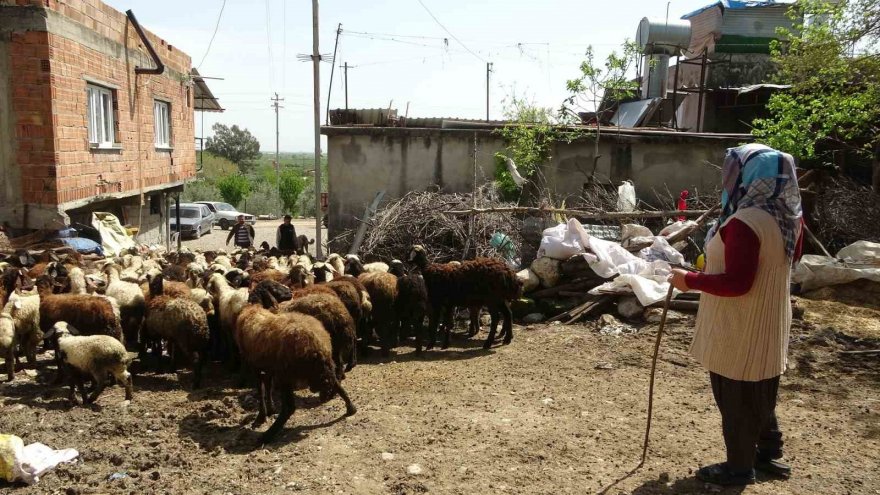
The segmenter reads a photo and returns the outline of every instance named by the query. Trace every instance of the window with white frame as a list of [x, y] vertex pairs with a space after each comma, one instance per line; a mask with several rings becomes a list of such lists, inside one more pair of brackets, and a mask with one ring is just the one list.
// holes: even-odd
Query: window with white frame
[[115, 141], [115, 130], [113, 96], [112, 90], [97, 85], [87, 84], [87, 95], [88, 103], [87, 112], [89, 141], [91, 145], [99, 147], [112, 147]]
[[171, 134], [170, 123], [170, 104], [164, 101], [154, 100], [154, 113], [155, 147], [168, 148], [172, 145], [170, 139]]

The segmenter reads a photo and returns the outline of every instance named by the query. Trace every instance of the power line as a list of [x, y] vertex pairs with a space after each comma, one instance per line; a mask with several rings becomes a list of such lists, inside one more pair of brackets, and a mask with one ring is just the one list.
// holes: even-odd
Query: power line
[[267, 43], [268, 62], [269, 74], [270, 78], [269, 79], [270, 86], [273, 86], [274, 72], [272, 66], [272, 62], [273, 58], [272, 53], [272, 46], [270, 26], [270, 9], [269, 0], [265, 0], [266, 23]]
[[214, 31], [210, 40], [207, 48], [205, 53], [198, 66], [197, 65], [197, 70], [200, 69], [208, 54], [209, 53], [216, 35], [218, 31], [221, 18], [222, 18], [223, 12], [225, 8], [226, 0], [223, 0]]
[[448, 29], [443, 25], [424, 3], [422, 0], [417, 0], [424, 9], [441, 28], [445, 31], [460, 45], [469, 53], [483, 62], [488, 64], [488, 62], [476, 53], [469, 48], [461, 41]]

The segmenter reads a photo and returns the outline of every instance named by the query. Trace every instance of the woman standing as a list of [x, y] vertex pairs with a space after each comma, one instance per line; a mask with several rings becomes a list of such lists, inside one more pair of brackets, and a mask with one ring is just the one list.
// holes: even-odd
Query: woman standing
[[750, 144], [728, 150], [722, 170], [722, 211], [720, 221], [709, 233], [706, 248], [707, 265], [704, 273], [691, 273], [675, 269], [669, 280], [678, 290], [702, 290], [694, 340], [690, 352], [709, 372], [714, 397], [722, 417], [723, 435], [727, 453], [726, 461], [701, 468], [696, 474], [700, 480], [721, 485], [742, 485], [754, 483], [756, 469], [785, 478], [790, 477], [790, 467], [781, 463], [783, 440], [776, 420], [775, 409], [780, 375], [785, 371], [791, 318], [790, 281], [792, 262], [800, 257], [802, 216], [801, 201], [793, 157], [762, 145]]

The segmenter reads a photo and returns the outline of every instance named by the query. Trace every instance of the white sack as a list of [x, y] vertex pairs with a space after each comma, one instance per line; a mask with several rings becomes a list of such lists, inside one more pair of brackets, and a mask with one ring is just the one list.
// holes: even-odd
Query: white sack
[[618, 188], [618, 195], [617, 208], [618, 212], [630, 212], [634, 211], [637, 203], [636, 194], [633, 183], [630, 181], [624, 181]]
[[848, 258], [854, 261], [859, 260], [874, 260], [880, 263], [880, 244], [866, 241], [858, 241], [845, 247], [838, 252], [836, 257], [839, 259], [846, 259]]
[[847, 283], [861, 279], [865, 279], [880, 283], [880, 267], [851, 267], [833, 258], [816, 255], [804, 255], [794, 270], [791, 282], [801, 284], [801, 291], [808, 291], [823, 287]]

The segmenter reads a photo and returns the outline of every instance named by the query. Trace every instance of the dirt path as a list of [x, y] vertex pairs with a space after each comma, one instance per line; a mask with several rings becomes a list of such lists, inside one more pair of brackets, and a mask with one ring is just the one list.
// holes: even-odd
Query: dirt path
[[[297, 410], [277, 443], [252, 451], [258, 433], [248, 427], [256, 412], [252, 391], [235, 388], [235, 380], [215, 365], [205, 379], [206, 389], [189, 392], [190, 373], [135, 376], [135, 400], [125, 408], [121, 388], [110, 388], [93, 408], [67, 408], [62, 389], [49, 387], [20, 371], [14, 383], [0, 386], [0, 431], [57, 447], [75, 447], [82, 453], [82, 462], [58, 468], [34, 487], [17, 489], [13, 493], [366, 493], [524, 493], [596, 493], [635, 466], [641, 451], [648, 374], [654, 327], [646, 325], [636, 336], [600, 336], [588, 326], [517, 326], [513, 345], [482, 351], [477, 340], [455, 339], [451, 349], [416, 358], [406, 346], [390, 361], [364, 360], [349, 375], [344, 383], [359, 410], [352, 418], [342, 418], [344, 407], [338, 398], [322, 406], [307, 394], [299, 394]], [[795, 478], [786, 482], [762, 478], [742, 494], [880, 494], [880, 366], [875, 358], [840, 358], [839, 349], [877, 347], [879, 335], [864, 341], [848, 336], [848, 328], [818, 328], [799, 323], [792, 333], [791, 372], [783, 377], [778, 411], [786, 439], [786, 458], [794, 464]], [[671, 327], [659, 365], [655, 423], [649, 460], [645, 467], [607, 492], [613, 494], [694, 494], [720, 491], [695, 480], [692, 473], [699, 465], [720, 460], [723, 454], [719, 417], [712, 401], [707, 374], [685, 354], [691, 337], [690, 318]], [[122, 479], [108, 481], [112, 473], [126, 473]]]

